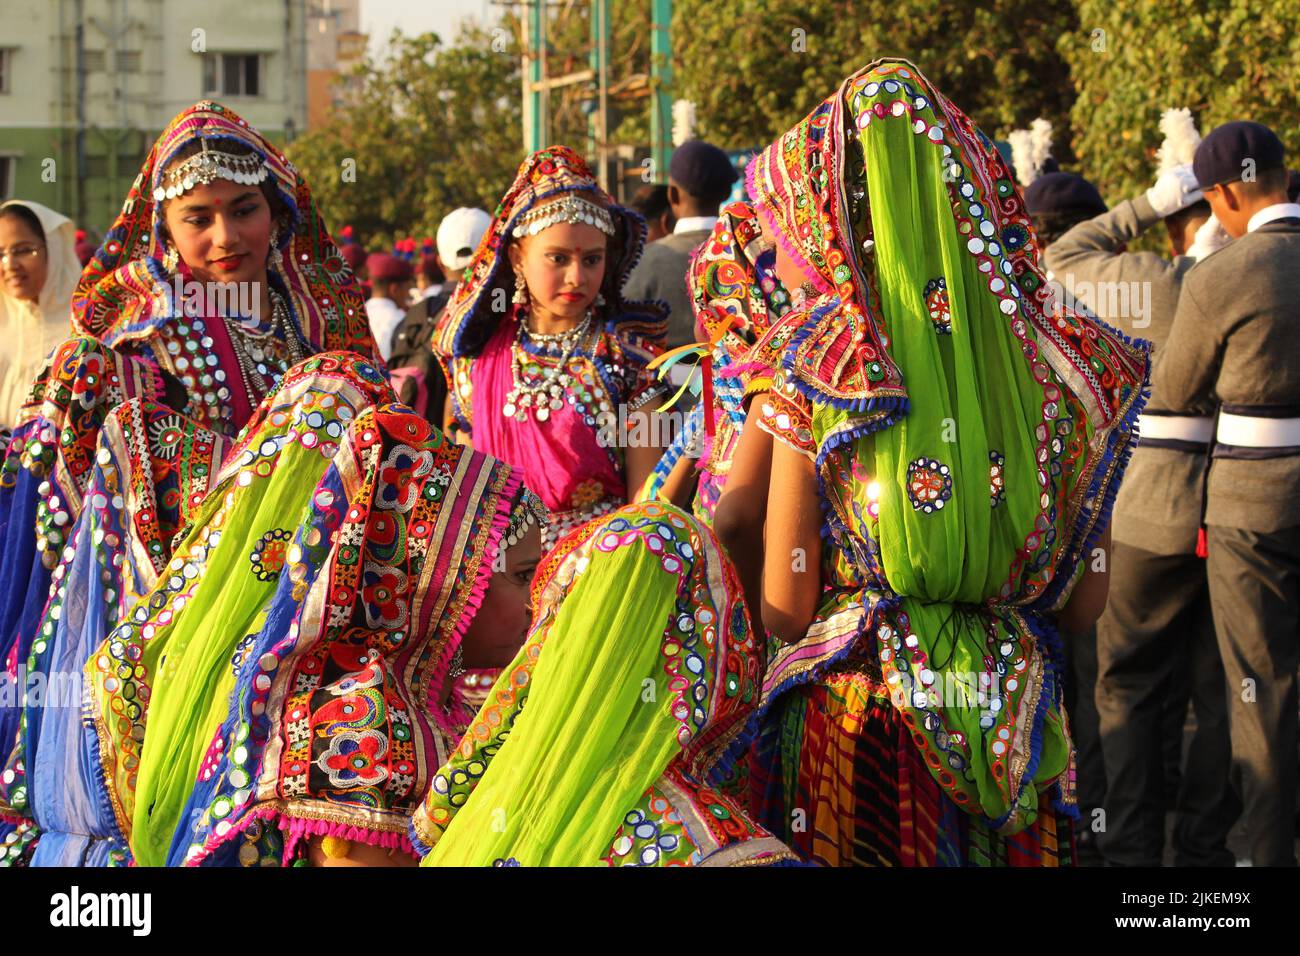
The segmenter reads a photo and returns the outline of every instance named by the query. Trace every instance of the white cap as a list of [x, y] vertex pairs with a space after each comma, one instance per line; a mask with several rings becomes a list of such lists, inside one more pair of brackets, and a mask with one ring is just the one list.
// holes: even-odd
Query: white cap
[[482, 209], [461, 207], [454, 210], [441, 221], [436, 234], [437, 252], [444, 266], [452, 270], [462, 270], [467, 267], [481, 239], [491, 224], [491, 216]]

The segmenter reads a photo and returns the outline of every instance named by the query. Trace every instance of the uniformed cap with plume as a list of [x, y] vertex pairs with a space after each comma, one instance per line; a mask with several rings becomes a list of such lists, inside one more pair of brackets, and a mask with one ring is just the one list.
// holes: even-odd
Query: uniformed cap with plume
[[1029, 130], [1015, 130], [1009, 134], [1008, 139], [1012, 153], [1012, 164], [1021, 187], [1026, 187], [1043, 173], [1055, 171], [1058, 167], [1052, 156], [1053, 127], [1051, 122], [1039, 116], [1034, 120]]
[[1157, 177], [1177, 167], [1191, 164], [1197, 147], [1202, 140], [1190, 110], [1186, 108], [1172, 108], [1164, 111], [1159, 122], [1159, 129], [1164, 135], [1164, 140], [1157, 153], [1158, 164]]

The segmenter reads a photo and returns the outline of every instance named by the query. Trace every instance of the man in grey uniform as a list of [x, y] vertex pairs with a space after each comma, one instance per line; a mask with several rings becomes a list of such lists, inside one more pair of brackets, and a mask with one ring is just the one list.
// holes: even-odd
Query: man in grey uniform
[[[1166, 764], [1178, 765], [1189, 689], [1198, 719], [1177, 794], [1173, 841], [1176, 866], [1233, 865], [1225, 840], [1241, 808], [1229, 784], [1231, 756], [1222, 665], [1211, 619], [1205, 563], [1196, 554], [1204, 471], [1214, 409], [1206, 397], [1193, 407], [1172, 406], [1155, 389], [1138, 426], [1141, 437], [1118, 494], [1111, 521], [1110, 587], [1107, 607], [1097, 626], [1097, 707], [1106, 780], [1105, 819], [1097, 842], [1108, 865], [1160, 866], [1165, 842]], [[1151, 340], [1157, 360], [1170, 335], [1183, 278], [1195, 263], [1193, 238], [1211, 216], [1189, 165], [1166, 171], [1146, 193], [1072, 229], [1044, 251], [1053, 276], [1080, 304], [1125, 333]], [[1125, 251], [1125, 245], [1163, 221], [1175, 256]]]
[[1233, 758], [1241, 772], [1242, 797], [1253, 865], [1295, 865], [1295, 806], [1297, 779], [1297, 667], [1300, 662], [1300, 205], [1288, 202], [1283, 145], [1270, 128], [1241, 120], [1215, 128], [1197, 148], [1192, 168], [1217, 218], [1234, 241], [1186, 273], [1168, 345], [1157, 359], [1153, 386], [1168, 408], [1190, 409], [1217, 401], [1213, 454], [1208, 476], [1201, 548], [1207, 555], [1211, 604], [1226, 676]]
[[708, 238], [718, 217], [721, 204], [726, 200], [739, 176], [725, 152], [715, 145], [699, 140], [690, 140], [675, 148], [670, 161], [668, 195], [674, 221], [674, 232], [647, 245], [642, 258], [629, 275], [623, 294], [630, 300], [661, 300], [669, 305], [667, 347], [672, 348], [696, 341], [694, 311], [687, 289], [686, 276], [692, 253]]

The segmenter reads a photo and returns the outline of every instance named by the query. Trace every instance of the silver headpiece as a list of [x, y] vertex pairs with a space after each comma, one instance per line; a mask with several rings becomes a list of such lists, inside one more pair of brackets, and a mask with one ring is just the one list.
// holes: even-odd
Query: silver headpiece
[[262, 157], [256, 154], [239, 155], [209, 148], [207, 139], [202, 139], [202, 151], [167, 169], [162, 175], [160, 185], [154, 189], [153, 198], [158, 202], [178, 197], [198, 185], [207, 185], [218, 178], [240, 184], [255, 185], [264, 181], [271, 172]]
[[510, 514], [503, 542], [505, 549], [515, 546], [525, 537], [530, 526], [543, 524], [547, 521], [549, 514], [545, 505], [535, 493], [525, 487], [521, 490], [519, 500]]
[[592, 225], [606, 235], [612, 237], [616, 234], [613, 219], [608, 209], [575, 193], [568, 193], [559, 199], [533, 208], [521, 215], [512, 232], [514, 239], [534, 235], [557, 223], [582, 224]]

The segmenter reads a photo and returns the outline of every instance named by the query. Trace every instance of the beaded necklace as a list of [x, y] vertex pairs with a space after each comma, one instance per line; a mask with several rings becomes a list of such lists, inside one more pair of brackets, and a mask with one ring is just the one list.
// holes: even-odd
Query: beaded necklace
[[254, 400], [261, 399], [264, 389], [255, 387], [254, 382], [270, 378], [276, 380], [288, 369], [306, 357], [290, 327], [288, 305], [275, 289], [268, 289], [272, 305], [272, 320], [265, 332], [258, 332], [242, 321], [229, 322], [227, 326], [247, 393]]
[[[287, 369], [307, 356], [298, 337], [293, 332], [288, 307], [280, 293], [271, 290], [272, 320], [266, 331], [259, 331], [236, 319], [208, 318], [178, 316], [176, 323], [168, 325], [163, 334], [168, 370], [177, 377], [188, 398], [185, 414], [223, 434], [230, 434], [233, 424], [230, 418], [231, 389], [238, 387], [233, 376], [238, 375], [250, 403], [255, 405], [269, 392]], [[224, 322], [238, 370], [221, 367], [209, 327], [211, 322]]]
[[[581, 396], [571, 391], [575, 381], [569, 370], [570, 361], [579, 355], [589, 358], [587, 341], [595, 327], [593, 312], [588, 311], [580, 323], [572, 329], [557, 333], [543, 334], [530, 332], [527, 326], [527, 315], [522, 309], [518, 317], [515, 340], [511, 347], [511, 368], [512, 386], [506, 396], [501, 413], [521, 423], [526, 421], [530, 407], [538, 423], [549, 420], [551, 411], [560, 409], [566, 400], [585, 416], [589, 414], [585, 407], [580, 407]], [[531, 363], [532, 356], [525, 347], [526, 341], [540, 347], [540, 353], [548, 357], [559, 356], [555, 366]], [[536, 371], [531, 379], [526, 373]]]

